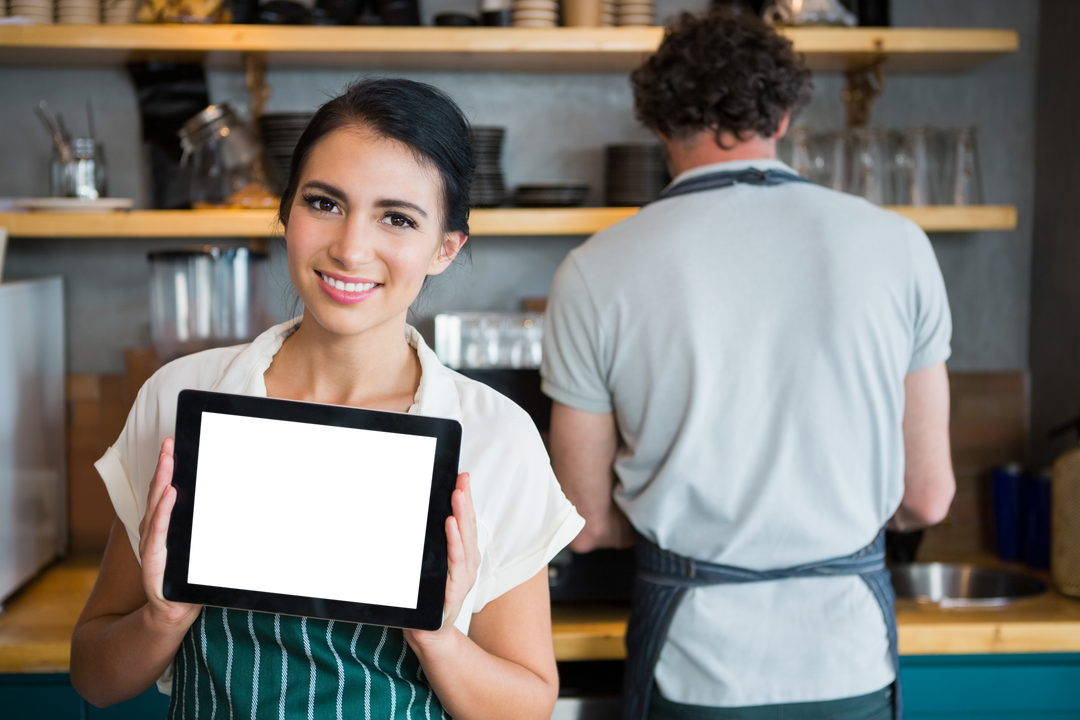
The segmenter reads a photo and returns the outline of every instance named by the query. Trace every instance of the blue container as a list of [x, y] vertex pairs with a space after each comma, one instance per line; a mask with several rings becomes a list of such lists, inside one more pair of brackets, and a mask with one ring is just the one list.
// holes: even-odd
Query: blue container
[[1021, 471], [1018, 465], [1010, 465], [1004, 468], [997, 468], [992, 471], [992, 491], [996, 555], [1002, 560], [1017, 561], [1021, 559], [1020, 533], [1021, 502], [1020, 497]]
[[1050, 569], [1051, 523], [1051, 480], [1049, 476], [1023, 475], [1019, 481], [1020, 495], [1020, 552], [1022, 561], [1033, 569]]

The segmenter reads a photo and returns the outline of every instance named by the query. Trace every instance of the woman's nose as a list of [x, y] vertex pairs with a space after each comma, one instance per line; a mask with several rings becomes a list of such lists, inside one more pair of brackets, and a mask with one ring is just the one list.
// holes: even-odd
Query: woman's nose
[[372, 261], [375, 257], [373, 229], [368, 227], [361, 217], [350, 217], [343, 227], [341, 233], [330, 246], [329, 251], [330, 256], [345, 268], [355, 268]]

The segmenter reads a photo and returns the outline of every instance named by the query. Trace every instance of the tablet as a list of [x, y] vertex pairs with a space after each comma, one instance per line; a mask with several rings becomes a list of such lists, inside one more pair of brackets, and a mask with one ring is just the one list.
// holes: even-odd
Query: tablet
[[451, 496], [456, 484], [462, 425], [453, 420], [292, 401], [188, 390], [178, 394], [173, 485], [178, 492], [167, 536], [164, 596], [173, 601], [427, 630], [441, 627], [447, 571], [446, 519], [451, 513]]

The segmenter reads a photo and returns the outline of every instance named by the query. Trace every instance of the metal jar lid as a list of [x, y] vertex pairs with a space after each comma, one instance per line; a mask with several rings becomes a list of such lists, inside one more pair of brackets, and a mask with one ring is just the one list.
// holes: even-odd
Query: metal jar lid
[[212, 127], [216, 123], [220, 121], [228, 122], [236, 119], [235, 113], [226, 101], [219, 104], [209, 106], [185, 122], [178, 134], [182, 138], [193, 138], [206, 128]]

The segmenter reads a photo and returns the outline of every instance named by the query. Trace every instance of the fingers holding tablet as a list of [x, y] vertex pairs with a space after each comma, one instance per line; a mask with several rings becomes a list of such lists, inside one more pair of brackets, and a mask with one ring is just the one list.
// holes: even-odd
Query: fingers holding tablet
[[445, 605], [446, 610], [443, 629], [455, 622], [465, 598], [475, 582], [480, 559], [478, 547], [476, 518], [471, 493], [471, 482], [468, 472], [458, 475], [457, 486], [452, 498], [453, 516], [447, 519], [448, 559], [448, 570]]
[[174, 465], [174, 438], [167, 437], [163, 440], [156, 471], [149, 490], [146, 511], [140, 524], [140, 541], [139, 545], [144, 591], [147, 597], [149, 610], [154, 619], [170, 625], [192, 622], [199, 611], [199, 606], [170, 602], [163, 597], [163, 579], [166, 563], [166, 542], [170, 518], [176, 499], [176, 490], [172, 485]]
[[457, 476], [456, 487], [451, 497], [452, 514], [446, 518], [445, 525], [448, 563], [442, 627], [438, 630], [429, 632], [412, 630], [406, 630], [406, 637], [414, 641], [451, 633], [465, 599], [475, 583], [480, 562], [480, 555], [477, 537], [477, 522], [472, 498], [470, 477], [468, 473], [462, 473]]

